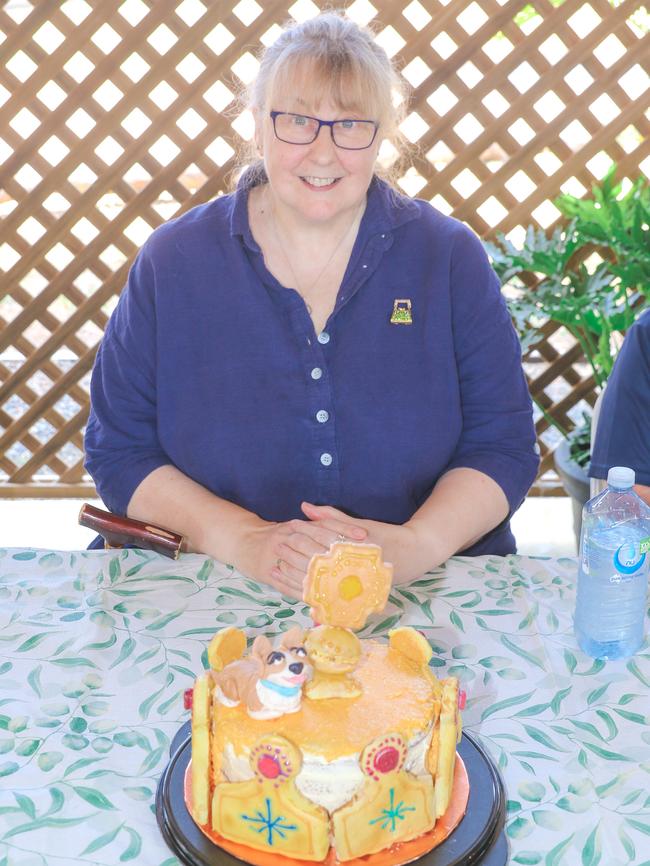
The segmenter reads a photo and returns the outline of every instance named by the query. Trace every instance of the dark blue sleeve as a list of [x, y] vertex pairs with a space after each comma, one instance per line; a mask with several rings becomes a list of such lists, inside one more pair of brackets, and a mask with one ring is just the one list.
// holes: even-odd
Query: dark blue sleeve
[[628, 331], [603, 395], [589, 473], [593, 478], [605, 478], [610, 467], [620, 465], [627, 466], [635, 470], [637, 483], [650, 486], [650, 311], [647, 311]]
[[455, 454], [447, 469], [462, 467], [473, 468], [491, 477], [503, 490], [508, 500], [511, 514], [519, 507], [535, 478], [539, 465], [531, 401], [521, 361], [521, 348], [495, 274], [479, 239], [466, 228], [457, 238], [451, 261], [451, 281], [454, 343], [459, 379], [463, 423], [461, 437]]
[[157, 431], [156, 370], [156, 314], [153, 269], [149, 263], [146, 245], [138, 256], [129, 274], [128, 282], [108, 323], [94, 366], [91, 381], [91, 409], [85, 436], [86, 467], [92, 476], [101, 499], [113, 513], [124, 515], [133, 493], [142, 480], [155, 469], [171, 462], [160, 446]]

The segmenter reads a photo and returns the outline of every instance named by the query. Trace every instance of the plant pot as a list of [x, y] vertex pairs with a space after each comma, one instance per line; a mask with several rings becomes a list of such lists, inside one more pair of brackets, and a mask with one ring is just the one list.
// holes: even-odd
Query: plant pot
[[582, 508], [589, 498], [590, 489], [588, 472], [570, 458], [570, 450], [568, 441], [564, 438], [553, 453], [555, 468], [561, 480], [565, 490], [572, 500], [574, 533], [576, 540], [576, 550], [579, 551], [579, 547], [582, 517]]

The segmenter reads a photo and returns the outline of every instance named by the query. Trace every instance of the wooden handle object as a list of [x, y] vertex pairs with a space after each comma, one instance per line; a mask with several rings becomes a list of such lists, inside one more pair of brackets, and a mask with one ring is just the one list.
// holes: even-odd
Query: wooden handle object
[[104, 538], [106, 547], [119, 548], [127, 544], [143, 549], [152, 550], [160, 554], [176, 560], [183, 548], [184, 536], [172, 531], [148, 524], [144, 522], [126, 517], [121, 517], [85, 503], [80, 510], [78, 520], [79, 524], [95, 531]]

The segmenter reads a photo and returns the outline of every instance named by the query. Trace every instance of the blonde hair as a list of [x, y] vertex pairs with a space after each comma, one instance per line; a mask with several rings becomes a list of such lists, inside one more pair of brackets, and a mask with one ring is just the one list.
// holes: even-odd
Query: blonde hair
[[[291, 22], [261, 56], [258, 75], [244, 96], [245, 107], [263, 115], [276, 95], [286, 92], [290, 83], [299, 82], [301, 93], [314, 98], [316, 106], [322, 97], [328, 97], [343, 110], [356, 111], [379, 123], [378, 138], [389, 140], [399, 153], [406, 150], [404, 138], [399, 130], [407, 104], [407, 87], [384, 50], [375, 40], [373, 32], [369, 28], [361, 27], [339, 11], [328, 11], [300, 23]], [[251, 153], [240, 164], [247, 167], [246, 180], [253, 185], [265, 177], [263, 163]], [[392, 181], [399, 175], [399, 158], [388, 171], [378, 166], [378, 171]]]

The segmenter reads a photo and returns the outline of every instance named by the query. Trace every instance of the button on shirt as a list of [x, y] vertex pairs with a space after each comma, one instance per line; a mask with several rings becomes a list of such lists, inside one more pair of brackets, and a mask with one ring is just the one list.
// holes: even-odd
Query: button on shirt
[[[322, 332], [317, 336], [303, 300], [294, 289], [283, 287], [268, 270], [248, 224], [246, 187], [197, 207], [156, 230], [141, 249], [102, 341], [91, 380], [92, 408], [86, 435], [87, 466], [107, 507], [123, 515], [136, 486], [154, 469], [169, 462], [219, 496], [272, 521], [301, 517], [300, 501], [335, 505], [351, 515], [402, 524], [427, 498], [440, 475], [453, 467], [473, 467], [494, 479], [506, 494], [512, 512], [522, 501], [538, 469], [530, 399], [520, 363], [520, 348], [494, 275], [479, 239], [461, 223], [438, 212], [428, 203], [400, 196], [376, 178], [368, 190], [367, 205], [335, 307]], [[504, 554], [515, 549], [507, 520], [466, 552]], [[410, 299], [411, 324], [390, 322], [396, 300]]]

